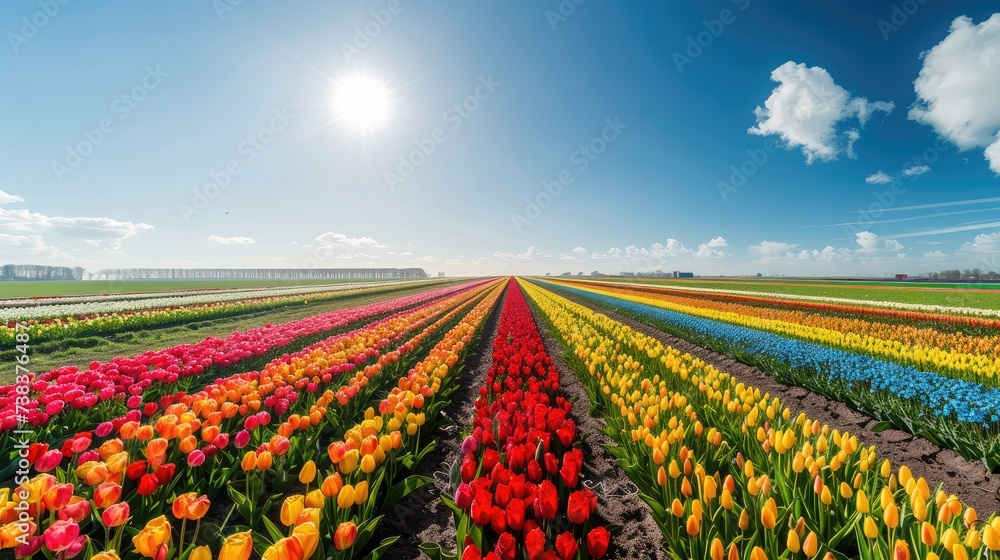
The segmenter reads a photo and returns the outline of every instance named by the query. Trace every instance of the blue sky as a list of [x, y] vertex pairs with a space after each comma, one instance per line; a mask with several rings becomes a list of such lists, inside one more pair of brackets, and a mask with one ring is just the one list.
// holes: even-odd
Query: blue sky
[[[1000, 270], [1000, 198], [1000, 116], [1000, 15], [986, 3], [904, 2], [799, 3], [750, 0], [615, 4], [574, 0], [489, 3], [376, 0], [357, 2], [230, 0], [151, 4], [120, 1], [16, 0], [0, 6], [5, 42], [0, 52], [0, 261], [81, 266], [90, 270], [123, 266], [418, 266], [451, 274], [606, 272], [685, 269], [702, 274], [878, 274], [976, 267]], [[335, 101], [360, 75], [383, 86], [390, 118], [368, 128], [352, 127]]]

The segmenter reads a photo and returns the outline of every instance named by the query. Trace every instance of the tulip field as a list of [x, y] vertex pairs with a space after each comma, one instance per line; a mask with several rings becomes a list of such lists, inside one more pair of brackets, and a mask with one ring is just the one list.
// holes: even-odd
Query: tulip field
[[[736, 359], [787, 385], [831, 399], [876, 422], [874, 431], [901, 430], [991, 472], [1000, 468], [1000, 320], [991, 313], [833, 301], [635, 284], [540, 278], [491, 278], [452, 283], [272, 325], [263, 313], [259, 326], [190, 343], [38, 372], [30, 371], [30, 343], [77, 332], [146, 328], [200, 314], [236, 313], [241, 305], [262, 312], [289, 301], [392, 292], [397, 283], [243, 290], [209, 294], [120, 296], [46, 303], [0, 300], [0, 341], [24, 357], [9, 364], [16, 382], [0, 389], [0, 558], [134, 560], [268, 560], [416, 558], [403, 544], [416, 534], [387, 529], [434, 519], [444, 536], [418, 545], [420, 557], [436, 560], [584, 560], [600, 558], [950, 560], [1000, 557], [1000, 516], [913, 472], [931, 467], [905, 462], [843, 426], [831, 423], [660, 339], [668, 335]], [[610, 454], [662, 534], [637, 537], [607, 520], [615, 499], [590, 468], [597, 452]], [[586, 433], [578, 427], [587, 416], [599, 420], [603, 434]], [[452, 464], [433, 464], [446, 449], [458, 459]], [[569, 399], [570, 385], [587, 398]], [[587, 443], [599, 434], [607, 444]], [[466, 404], [468, 419], [455, 413]]]

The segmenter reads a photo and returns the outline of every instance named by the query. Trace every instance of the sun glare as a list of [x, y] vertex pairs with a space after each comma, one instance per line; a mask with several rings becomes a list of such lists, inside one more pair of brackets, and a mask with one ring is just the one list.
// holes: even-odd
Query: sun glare
[[391, 102], [386, 84], [372, 77], [362, 74], [357, 74], [337, 81], [334, 94], [334, 111], [337, 119], [353, 127], [361, 129], [372, 129], [388, 120], [391, 115]]

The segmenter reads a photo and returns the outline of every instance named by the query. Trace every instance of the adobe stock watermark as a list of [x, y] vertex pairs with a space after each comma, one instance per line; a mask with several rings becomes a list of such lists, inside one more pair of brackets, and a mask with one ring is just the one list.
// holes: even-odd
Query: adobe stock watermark
[[51, 166], [58, 181], [62, 182], [66, 174], [71, 174], [82, 165], [84, 159], [90, 156], [113, 133], [117, 130], [117, 122], [125, 121], [147, 98], [151, 92], [159, 88], [163, 81], [169, 74], [158, 66], [146, 66], [146, 73], [138, 84], [115, 99], [110, 105], [111, 116], [101, 118], [93, 128], [84, 128], [81, 134], [83, 138], [74, 145], [67, 145], [65, 155], [62, 160], [52, 161]]
[[[449, 138], [448, 133], [445, 127], [436, 127], [426, 136], [414, 141], [415, 148], [408, 153], [398, 157], [398, 164], [395, 171], [386, 170], [384, 176], [391, 192], [396, 192], [396, 187], [403, 184], [414, 175], [417, 169], [423, 165]], [[473, 92], [460, 101], [455, 103], [443, 113], [442, 118], [450, 130], [457, 131], [471, 115], [480, 109], [483, 103], [491, 97], [503, 83], [494, 80], [493, 74], [478, 77], [478, 84]]]
[[[844, 230], [849, 239], [854, 239], [858, 233], [869, 230], [870, 226], [890, 208], [894, 206], [898, 198], [907, 192], [907, 187], [902, 179], [906, 177], [911, 183], [919, 178], [920, 174], [908, 176], [902, 173], [894, 177], [893, 181], [874, 193], [874, 201], [865, 208], [858, 208], [858, 216], [856, 221], [845, 225]], [[948, 145], [939, 137], [932, 146], [925, 149], [919, 154], [912, 157], [903, 163], [901, 170], [932, 164], [938, 161], [942, 152], [948, 149]]]
[[523, 214], [513, 213], [509, 216], [517, 233], [523, 233], [525, 227], [537, 220], [554, 201], [561, 196], [565, 188], [577, 181], [573, 171], [574, 167], [577, 173], [583, 173], [607, 150], [609, 146], [618, 140], [629, 125], [620, 121], [620, 117], [616, 116], [612, 118], [606, 118], [601, 133], [586, 144], [579, 146], [569, 157], [570, 167], [565, 168], [557, 173], [556, 178], [542, 183], [542, 190], [533, 198], [525, 198], [525, 206]]
[[201, 187], [193, 189], [190, 203], [182, 203], [178, 205], [178, 210], [185, 223], [190, 223], [191, 217], [198, 215], [208, 207], [212, 201], [231, 185], [233, 179], [243, 173], [244, 166], [251, 163], [274, 142], [278, 134], [285, 130], [294, 119], [295, 115], [289, 112], [286, 106], [280, 109], [273, 109], [268, 125], [245, 137], [236, 147], [236, 151], [239, 157], [233, 158], [224, 164], [220, 170], [213, 170], [208, 173], [209, 181]]
[[560, 0], [555, 10], [550, 9], [545, 11], [544, 15], [552, 30], [556, 31], [559, 24], [565, 23], [572, 15], [576, 13], [577, 7], [583, 4], [587, 0]]
[[703, 30], [699, 31], [696, 35], [688, 35], [683, 53], [675, 50], [671, 55], [679, 73], [683, 73], [685, 66], [691, 64], [705, 52], [723, 33], [727, 27], [735, 22], [739, 12], [744, 12], [750, 5], [750, 0], [731, 0], [736, 7], [738, 11], [727, 8], [720, 11], [718, 18], [702, 21]]
[[19, 54], [21, 48], [29, 43], [44, 28], [56, 17], [61, 13], [62, 7], [68, 4], [73, 0], [40, 0], [36, 3], [40, 9], [30, 16], [21, 17], [21, 25], [17, 32], [8, 32], [7, 37], [14, 54]]
[[233, 12], [244, 3], [245, 0], [213, 0], [212, 6], [215, 11], [217, 16], [220, 21], [224, 21], [226, 15]]
[[350, 42], [341, 41], [339, 48], [346, 61], [350, 62], [352, 57], [359, 55], [381, 34], [384, 29], [390, 25], [396, 16], [403, 12], [406, 7], [402, 0], [390, 0], [384, 9], [370, 11], [371, 18], [361, 26], [354, 26], [354, 34]]
[[899, 3], [894, 3], [888, 19], [879, 19], [876, 24], [884, 40], [888, 41], [891, 33], [897, 32], [910, 21], [910, 17], [917, 13], [922, 6], [926, 4], [928, 0], [904, 0]]

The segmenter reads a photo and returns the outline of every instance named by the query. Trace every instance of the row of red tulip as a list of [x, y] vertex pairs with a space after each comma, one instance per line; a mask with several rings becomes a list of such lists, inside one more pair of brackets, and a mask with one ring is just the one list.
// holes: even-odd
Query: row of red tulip
[[458, 485], [453, 506], [460, 512], [457, 521], [462, 560], [512, 560], [516, 558], [575, 560], [579, 558], [602, 558], [608, 549], [611, 534], [593, 518], [599, 502], [597, 496], [582, 484], [581, 473], [584, 459], [574, 420], [570, 416], [574, 406], [560, 394], [559, 373], [547, 352], [524, 296], [516, 283], [510, 282], [493, 346], [492, 362], [476, 402], [472, 433], [463, 441]]

